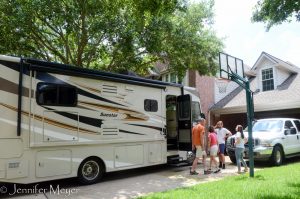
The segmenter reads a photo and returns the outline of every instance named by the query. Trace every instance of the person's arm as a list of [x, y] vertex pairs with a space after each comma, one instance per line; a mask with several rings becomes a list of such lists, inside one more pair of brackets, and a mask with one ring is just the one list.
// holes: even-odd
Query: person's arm
[[246, 144], [248, 142], [248, 138], [246, 137], [244, 137], [244, 143]]
[[203, 132], [200, 140], [202, 148], [203, 151], [205, 149], [204, 142], [204, 138], [205, 140], [204, 135], [205, 137], [204, 133], [205, 132]]
[[225, 137], [227, 138], [233, 134], [227, 129], [226, 130], [226, 136]]
[[241, 142], [241, 137], [236, 137], [235, 140], [234, 146], [235, 144], [235, 146]]
[[192, 130], [192, 150], [195, 150], [194, 139], [194, 134], [195, 126]]
[[208, 148], [210, 148], [211, 141], [211, 137], [209, 133], [208, 138]]

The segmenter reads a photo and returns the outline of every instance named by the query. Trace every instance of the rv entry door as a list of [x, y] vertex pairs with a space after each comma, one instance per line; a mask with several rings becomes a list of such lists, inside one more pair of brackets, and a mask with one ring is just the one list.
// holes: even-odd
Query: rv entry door
[[191, 130], [192, 126], [191, 121], [191, 99], [190, 95], [182, 95], [177, 97], [177, 102], [178, 109], [177, 107], [178, 121], [178, 149], [182, 151], [192, 151], [192, 139]]

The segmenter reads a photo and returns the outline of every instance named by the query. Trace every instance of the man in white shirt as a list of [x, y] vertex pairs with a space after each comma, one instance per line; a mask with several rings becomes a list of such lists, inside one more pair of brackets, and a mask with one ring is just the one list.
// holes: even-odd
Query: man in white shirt
[[216, 125], [215, 130], [217, 134], [217, 138], [219, 146], [219, 168], [225, 169], [225, 155], [224, 157], [225, 149], [225, 142], [226, 138], [232, 135], [230, 131], [227, 129], [223, 127], [223, 123], [222, 121], [218, 121]]

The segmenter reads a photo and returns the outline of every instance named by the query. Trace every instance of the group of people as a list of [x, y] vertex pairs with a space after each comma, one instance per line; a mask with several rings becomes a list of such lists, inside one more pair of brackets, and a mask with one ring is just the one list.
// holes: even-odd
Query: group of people
[[[233, 134], [227, 129], [223, 127], [223, 122], [219, 120], [215, 126], [208, 126], [208, 135], [209, 136], [205, 137], [205, 126], [206, 120], [203, 118], [199, 118], [196, 125], [193, 127], [192, 134], [192, 148], [195, 153], [195, 158], [191, 168], [190, 169], [190, 175], [197, 175], [199, 174], [196, 170], [198, 162], [201, 157], [204, 169], [204, 174], [217, 173], [226, 168], [225, 163], [225, 144], [226, 138]], [[236, 150], [235, 152], [238, 170], [238, 173], [241, 173], [241, 162], [245, 168], [244, 171], [247, 172], [248, 170], [247, 165], [243, 159], [244, 145], [247, 141], [245, 137], [243, 132], [243, 128], [241, 125], [237, 125], [236, 129], [237, 133], [235, 137], [235, 142]], [[209, 151], [210, 161], [209, 168], [207, 169], [206, 161], [207, 153]], [[216, 158], [217, 154], [219, 157], [219, 166], [216, 159]]]

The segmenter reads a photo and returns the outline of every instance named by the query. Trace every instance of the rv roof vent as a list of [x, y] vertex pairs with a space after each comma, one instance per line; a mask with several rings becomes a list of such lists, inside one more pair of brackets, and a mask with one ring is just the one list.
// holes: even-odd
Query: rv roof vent
[[102, 86], [102, 93], [106, 95], [112, 96], [117, 95], [117, 86], [104, 84]]

